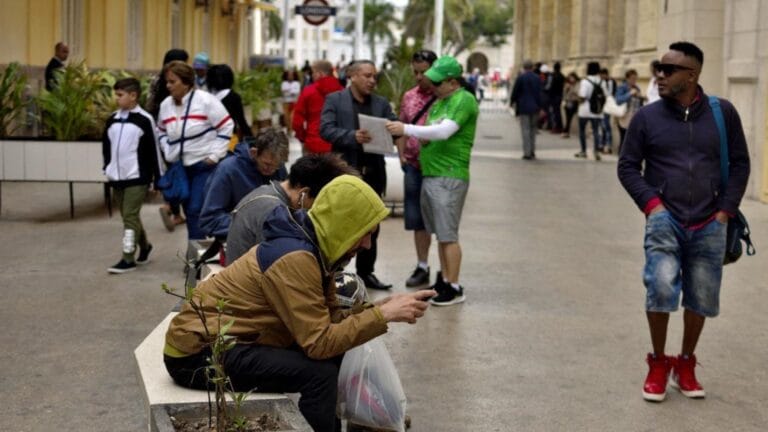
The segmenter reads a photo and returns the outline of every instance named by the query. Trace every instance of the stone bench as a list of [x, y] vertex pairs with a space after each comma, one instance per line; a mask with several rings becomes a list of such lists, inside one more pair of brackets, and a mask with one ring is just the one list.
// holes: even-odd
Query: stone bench
[[[168, 374], [163, 361], [163, 350], [165, 342], [165, 335], [170, 322], [177, 313], [170, 313], [144, 340], [134, 351], [140, 385], [144, 395], [144, 399], [148, 422], [148, 431], [153, 432], [159, 432], [165, 429], [154, 426], [159, 417], [168, 417], [167, 410], [162, 409], [169, 406], [177, 408], [186, 405], [199, 405], [207, 407], [208, 401], [208, 392], [189, 389], [177, 385]], [[291, 430], [311, 430], [292, 401], [285, 394], [265, 393], [250, 393], [247, 404], [261, 406], [269, 412], [277, 412], [283, 420], [291, 425]]]

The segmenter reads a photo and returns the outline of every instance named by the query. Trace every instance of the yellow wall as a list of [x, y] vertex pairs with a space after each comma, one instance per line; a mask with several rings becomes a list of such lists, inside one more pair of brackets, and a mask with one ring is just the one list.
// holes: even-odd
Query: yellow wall
[[[77, 53], [72, 54], [70, 59], [85, 59], [89, 66], [100, 68], [157, 70], [164, 54], [170, 48], [184, 48], [192, 57], [206, 45], [212, 62], [228, 62], [237, 70], [244, 62], [246, 41], [233, 40], [230, 34], [241, 35], [241, 26], [247, 25], [243, 8], [235, 8], [231, 16], [222, 16], [220, 5], [224, 0], [211, 0], [208, 9], [209, 20], [207, 45], [203, 43], [204, 7], [195, 7], [195, 0], [180, 0], [181, 44], [177, 47], [171, 47], [172, 25], [171, 13], [173, 0], [142, 0], [140, 10], [128, 10], [133, 3], [128, 0], [82, 0], [82, 45]], [[55, 43], [62, 40], [61, 0], [0, 0], [0, 37], [4, 42], [0, 47], [0, 65], [16, 61], [29, 66], [45, 66], [52, 56]], [[130, 14], [140, 14], [142, 33], [129, 43], [140, 44], [140, 56], [138, 62], [128, 63], [129, 34], [127, 34]]]

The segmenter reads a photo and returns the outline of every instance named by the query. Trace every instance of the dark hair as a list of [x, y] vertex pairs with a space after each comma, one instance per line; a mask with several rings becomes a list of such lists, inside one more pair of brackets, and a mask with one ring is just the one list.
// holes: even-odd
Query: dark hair
[[113, 87], [114, 90], [121, 90], [130, 93], [136, 93], [138, 98], [141, 94], [141, 85], [138, 79], [131, 77], [118, 80]]
[[431, 65], [437, 60], [437, 54], [430, 50], [420, 50], [415, 52], [412, 56], [412, 62], [426, 62]]
[[234, 83], [234, 74], [231, 68], [225, 64], [215, 64], [208, 69], [206, 77], [206, 82], [209, 88], [213, 91], [218, 91], [227, 89], [231, 89]]
[[607, 74], [605, 75], [609, 74], [609, 72], [607, 68], [601, 68], [599, 72], [601, 74]]
[[586, 74], [589, 75], [595, 75], [599, 74], [600, 70], [600, 66], [599, 62], [589, 62], [587, 65]]
[[638, 75], [637, 71], [634, 69], [630, 69], [625, 72], [625, 77], [627, 80], [630, 76], [634, 75]]
[[681, 52], [686, 56], [695, 58], [699, 64], [699, 65], [703, 65], [704, 56], [702, 51], [699, 47], [692, 43], [684, 41], [679, 41], [681, 42], [676, 42], [669, 45], [669, 49]]
[[164, 57], [163, 62], [163, 66], [164, 66], [172, 61], [177, 60], [187, 62], [189, 58], [189, 54], [185, 50], [181, 49], [172, 49], [167, 51]]
[[575, 72], [570, 72], [568, 75], [568, 77], [572, 77], [573, 78], [577, 81], [581, 80], [580, 79], [580, 78], [576, 72], [574, 71]]
[[355, 60], [351, 62], [350, 63], [346, 69], [346, 75], [348, 76], [354, 74], [359, 67], [365, 64], [373, 66], [374, 68], [376, 67], [375, 63], [369, 60]]
[[195, 82], [195, 74], [194, 70], [191, 66], [184, 62], [177, 60], [175, 60], [170, 62], [164, 66], [162, 73], [164, 77], [168, 72], [171, 72], [178, 76], [182, 83], [190, 87], [193, 87]]
[[561, 69], [561, 63], [559, 62], [555, 62], [553, 67], [555, 71], [559, 72]]
[[346, 174], [354, 175], [359, 177], [359, 173], [345, 162], [338, 154], [330, 153], [325, 153], [321, 154], [311, 154], [301, 157], [292, 164], [288, 180], [291, 187], [309, 187], [309, 196], [314, 199], [323, 187], [336, 177]]
[[255, 137], [249, 137], [246, 141], [249, 147], [257, 149], [257, 155], [261, 155], [265, 151], [271, 151], [278, 159], [284, 163], [288, 157], [289, 143], [287, 135], [280, 128], [268, 127], [260, 130]]

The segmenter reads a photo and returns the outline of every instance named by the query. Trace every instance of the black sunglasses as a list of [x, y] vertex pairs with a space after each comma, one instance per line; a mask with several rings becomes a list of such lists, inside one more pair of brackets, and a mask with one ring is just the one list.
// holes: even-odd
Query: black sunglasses
[[675, 64], [669, 63], [661, 63], [654, 65], [654, 70], [658, 73], [662, 73], [666, 76], [669, 76], [680, 70], [693, 70], [693, 68]]
[[437, 59], [437, 55], [434, 52], [426, 50], [422, 50], [414, 53], [412, 57], [412, 61], [427, 62], [431, 64]]
[[445, 81], [436, 81], [430, 80], [430, 81], [434, 87], [438, 87]]

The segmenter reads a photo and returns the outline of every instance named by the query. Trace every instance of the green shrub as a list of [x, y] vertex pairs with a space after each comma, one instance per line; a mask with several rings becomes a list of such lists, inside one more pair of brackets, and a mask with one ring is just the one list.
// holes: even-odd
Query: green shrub
[[9, 136], [19, 127], [19, 119], [30, 102], [24, 96], [27, 83], [27, 76], [22, 72], [19, 63], [13, 62], [8, 65], [0, 74], [0, 139]]

